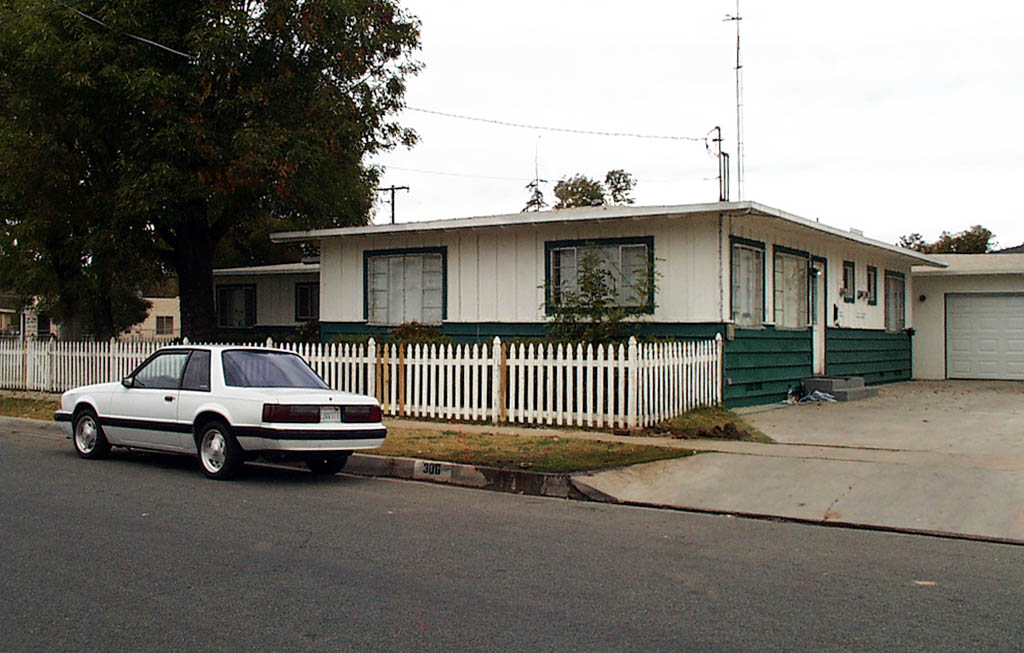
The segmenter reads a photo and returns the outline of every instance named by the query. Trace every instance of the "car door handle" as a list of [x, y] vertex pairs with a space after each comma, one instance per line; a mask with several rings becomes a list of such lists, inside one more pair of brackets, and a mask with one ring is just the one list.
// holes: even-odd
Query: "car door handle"
[[174, 401], [174, 397], [170, 395], [168, 395], [164, 397], [164, 400], [167, 402], [172, 402]]

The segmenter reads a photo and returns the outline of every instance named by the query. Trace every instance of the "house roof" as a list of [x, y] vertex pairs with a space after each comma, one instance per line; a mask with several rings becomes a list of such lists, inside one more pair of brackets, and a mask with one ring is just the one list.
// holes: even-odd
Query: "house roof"
[[672, 217], [684, 218], [701, 214], [725, 214], [735, 216], [754, 215], [804, 227], [852, 242], [887, 251], [919, 264], [940, 267], [945, 264], [929, 256], [866, 237], [860, 232], [843, 230], [754, 202], [716, 202], [714, 203], [654, 206], [600, 206], [533, 212], [378, 225], [372, 225], [277, 233], [271, 234], [271, 240], [278, 243], [297, 242], [366, 235], [380, 235], [396, 233], [419, 233], [440, 230], [470, 229], [595, 221]]
[[1011, 253], [1024, 253], [1024, 244], [1022, 244], [1014, 247], [1010, 247], [998, 250], [992, 253], [1002, 254]]
[[914, 266], [911, 271], [915, 276], [974, 275], [1015, 275], [1024, 274], [1024, 253], [1008, 253], [995, 256], [991, 254], [934, 254], [930, 256], [947, 264], [947, 269], [933, 269], [921, 266]]
[[258, 266], [214, 269], [212, 274], [216, 276], [255, 275], [317, 273], [319, 272], [319, 264], [294, 263], [287, 263], [285, 264], [278, 264]]

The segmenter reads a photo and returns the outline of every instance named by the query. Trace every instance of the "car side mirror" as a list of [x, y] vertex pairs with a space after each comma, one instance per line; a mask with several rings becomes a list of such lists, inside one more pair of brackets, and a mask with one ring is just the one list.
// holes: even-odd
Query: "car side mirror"
[[121, 381], [122, 385], [127, 388], [131, 388], [135, 386], [134, 378], [130, 376], [124, 377]]

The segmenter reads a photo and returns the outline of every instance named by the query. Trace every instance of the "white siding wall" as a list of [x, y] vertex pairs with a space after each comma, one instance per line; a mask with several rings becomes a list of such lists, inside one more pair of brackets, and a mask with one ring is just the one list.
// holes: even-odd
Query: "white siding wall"
[[[912, 326], [910, 298], [913, 297], [910, 274], [910, 266], [876, 249], [787, 225], [781, 227], [761, 219], [732, 218], [730, 228], [732, 235], [765, 243], [766, 269], [765, 281], [766, 289], [765, 307], [767, 324], [774, 324], [774, 293], [773, 254], [775, 245], [802, 251], [827, 259], [827, 326], [862, 329], [885, 329], [885, 270], [903, 273], [906, 285], [906, 327]], [[867, 266], [874, 266], [878, 270], [877, 305], [870, 305], [867, 298], [858, 298], [852, 303], [845, 302], [839, 295], [842, 279], [844, 261], [855, 262], [856, 290], [867, 290]], [[834, 319], [833, 305], [838, 307], [838, 320]]]
[[[980, 275], [958, 276], [951, 275], [919, 276], [914, 278], [914, 294], [910, 295], [908, 306], [913, 303], [917, 319], [913, 344], [913, 377], [919, 379], [942, 379], [946, 378], [945, 305], [945, 294], [950, 293], [977, 293], [1024, 292], [1024, 282], [1019, 275]], [[921, 294], [926, 297], [925, 301], [920, 301]]]
[[[226, 285], [256, 285], [256, 326], [295, 326], [301, 323], [295, 321], [295, 284], [300, 283], [316, 283], [319, 276], [315, 273], [286, 274], [274, 274], [217, 276], [214, 281], [215, 287]], [[324, 311], [321, 307], [321, 320]]]
[[718, 222], [716, 216], [697, 219], [649, 219], [580, 224], [525, 226], [389, 236], [350, 237], [324, 241], [321, 245], [321, 321], [363, 322], [363, 252], [369, 250], [447, 246], [447, 322], [544, 322], [545, 241], [652, 236], [654, 240], [655, 267], [659, 275], [654, 320], [672, 322], [715, 322], [720, 320], [718, 246]]

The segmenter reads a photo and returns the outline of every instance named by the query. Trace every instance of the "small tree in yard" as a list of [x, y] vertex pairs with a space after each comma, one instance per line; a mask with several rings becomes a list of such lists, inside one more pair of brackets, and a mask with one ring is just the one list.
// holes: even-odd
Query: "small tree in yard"
[[653, 295], [653, 269], [627, 291], [630, 306], [625, 306], [620, 302], [619, 283], [615, 272], [606, 268], [598, 252], [593, 248], [583, 248], [577, 268], [575, 288], [549, 287], [547, 293], [551, 303], [547, 333], [549, 340], [601, 344], [620, 342], [630, 337], [638, 316], [637, 306], [646, 305], [649, 296]]

